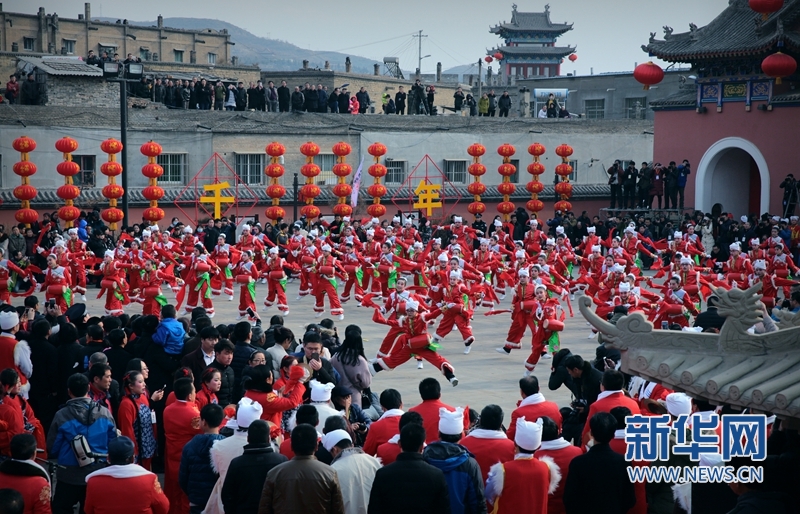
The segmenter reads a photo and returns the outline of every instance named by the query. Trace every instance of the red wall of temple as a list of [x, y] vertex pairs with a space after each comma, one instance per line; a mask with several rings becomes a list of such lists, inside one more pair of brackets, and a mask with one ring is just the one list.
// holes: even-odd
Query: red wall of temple
[[[745, 112], [743, 103], [729, 103], [724, 105], [722, 113], [717, 113], [715, 104], [707, 104], [708, 113], [698, 114], [694, 110], [680, 111], [656, 111], [655, 116], [654, 161], [665, 165], [672, 160], [679, 163], [684, 159], [689, 159], [694, 174], [703, 156], [711, 145], [727, 137], [738, 137], [749, 141], [759, 148], [767, 163], [771, 179], [769, 211], [777, 213], [781, 211], [782, 191], [778, 186], [786, 175], [797, 170], [797, 140], [799, 107], [777, 107], [771, 112], [757, 111], [758, 102], [753, 104], [751, 112]], [[687, 183], [685, 206], [695, 206], [695, 174]], [[756, 190], [751, 186], [751, 198]], [[758, 212], [758, 202], [752, 212]]]

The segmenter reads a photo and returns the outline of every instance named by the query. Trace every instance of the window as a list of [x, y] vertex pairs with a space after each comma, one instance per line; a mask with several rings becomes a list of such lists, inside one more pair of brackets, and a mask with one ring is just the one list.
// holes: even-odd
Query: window
[[235, 172], [241, 181], [248, 185], [253, 185], [262, 184], [263, 170], [265, 166], [266, 158], [265, 154], [237, 154], [235, 156]]
[[142, 61], [149, 61], [151, 56], [150, 50], [146, 48], [140, 48], [140, 54], [139, 56]]
[[511, 70], [510, 75], [512, 76], [516, 75], [516, 66], [511, 66], [510, 69]]
[[336, 158], [334, 154], [318, 154], [315, 158], [314, 162], [320, 167], [321, 173], [316, 179], [316, 184], [336, 184], [337, 178], [332, 171], [333, 167], [336, 162]]
[[510, 177], [510, 182], [516, 184], [520, 183], [519, 182], [520, 166], [520, 161], [517, 159], [513, 159], [509, 162], [514, 166], [515, 166], [516, 170], [515, 174]]
[[164, 173], [159, 180], [161, 183], [176, 184], [183, 184], [185, 181], [187, 165], [187, 154], [162, 154], [157, 157], [157, 163], [164, 168]]
[[212, 53], [208, 53], [207, 60], [208, 60], [208, 64], [214, 65], [216, 64], [217, 56], [216, 54]]
[[70, 55], [74, 54], [75, 50], [75, 40], [63, 39], [62, 42], [62, 47], [65, 53], [69, 55]]
[[179, 63], [183, 63], [184, 61], [184, 51], [182, 50], [174, 50], [174, 62]]
[[402, 184], [406, 178], [406, 171], [407, 161], [403, 160], [398, 160], [386, 159], [385, 164], [387, 168], [387, 174], [385, 180], [386, 183], [391, 183]]
[[24, 37], [23, 40], [23, 49], [26, 51], [35, 51], [35, 39], [33, 38]]
[[573, 182], [577, 180], [578, 164], [578, 160], [569, 160], [569, 165], [573, 167], [573, 171], [574, 172], [569, 175], [569, 180]]
[[646, 117], [647, 101], [646, 97], [625, 98], [625, 117], [629, 119], [643, 119]]
[[448, 180], [453, 183], [465, 183], [467, 175], [467, 160], [444, 160], [445, 173]]
[[605, 99], [596, 99], [594, 100], [585, 100], [585, 106], [584, 108], [587, 119], [604, 119], [604, 113]]
[[551, 67], [547, 66], [545, 66], [544, 69], [544, 75], [545, 77], [549, 77], [550, 75]]
[[80, 167], [80, 172], [73, 177], [73, 183], [78, 186], [83, 187], [94, 187], [95, 185], [96, 155], [72, 155], [73, 161], [77, 163]]

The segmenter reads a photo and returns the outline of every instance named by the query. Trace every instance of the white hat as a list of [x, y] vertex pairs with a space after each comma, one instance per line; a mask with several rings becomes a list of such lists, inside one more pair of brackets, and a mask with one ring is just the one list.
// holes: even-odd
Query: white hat
[[796, 216], [792, 216], [791, 215], [790, 220], [796, 220], [800, 219], [800, 217], [799, 217], [795, 215]]
[[617, 263], [612, 266], [611, 271], [618, 273], [624, 273], [625, 269], [621, 264]]
[[324, 252], [331, 252], [332, 250], [331, 246], [327, 244], [326, 244], [322, 246], [321, 249]]
[[628, 273], [625, 278], [628, 279], [636, 279], [636, 275], [635, 275], [632, 273]]
[[463, 221], [461, 217], [460, 216], [456, 216], [453, 218], [453, 222], [456, 223], [462, 223]]
[[71, 228], [68, 230], [68, 234], [71, 235], [77, 235], [78, 231], [77, 228]]
[[537, 449], [541, 446], [542, 438], [543, 422], [540, 417], [535, 423], [526, 421], [525, 417], [519, 417], [516, 423], [516, 430], [514, 442], [521, 448], [531, 452]]
[[681, 239], [683, 235], [680, 231], [675, 231], [673, 235], [673, 239]]
[[523, 250], [519, 250], [515, 252], [515, 258], [520, 259], [524, 258], [525, 256], [525, 251]]
[[433, 244], [437, 244], [441, 245], [442, 240], [440, 239], [442, 238], [434, 238], [433, 240]]
[[538, 219], [534, 218], [535, 219], [531, 219], [529, 222], [531, 225], [538, 226], [539, 222], [538, 223]]
[[485, 245], [484, 244], [488, 245], [490, 244], [490, 240], [486, 238], [481, 238], [479, 242], [480, 242], [481, 245]]
[[338, 429], [325, 434], [322, 438], [322, 444], [325, 449], [329, 451], [335, 446], [342, 441], [345, 440], [352, 442], [352, 440], [348, 432], [342, 429]]
[[370, 220], [371, 225], [372, 224], [380, 224], [380, 220], [378, 218], [374, 217]]
[[775, 222], [776, 222], [780, 221], [780, 217], [778, 216], [772, 216], [771, 220]]
[[624, 232], [627, 233], [635, 234], [635, 228], [629, 226], [625, 228]]
[[438, 261], [443, 262], [447, 262], [449, 259], [448, 255], [445, 253], [440, 253], [437, 258]]
[[412, 226], [413, 224], [411, 219], [406, 219], [404, 223], [404, 225], [408, 226]]
[[375, 231], [373, 230], [375, 229], [368, 229], [366, 232], [367, 236], [374, 236]]
[[19, 325], [19, 315], [15, 312], [0, 312], [0, 329], [5, 330], [10, 330]]
[[449, 276], [451, 278], [456, 278], [461, 279], [462, 277], [462, 275], [461, 270], [451, 270]]
[[494, 220], [493, 225], [496, 227], [502, 227], [502, 225], [503, 225], [501, 220]]
[[547, 238], [546, 241], [545, 245], [548, 246], [554, 246], [555, 244], [555, 240], [551, 238]]
[[458, 239], [458, 235], [456, 234], [451, 234], [450, 237], [450, 239]]
[[692, 265], [693, 263], [693, 262], [690, 258], [686, 257], [681, 257], [680, 262], [681, 265], [685, 264]]
[[592, 226], [591, 226], [587, 228], [587, 232], [590, 233], [595, 233], [596, 231], [596, 227]]
[[65, 247], [65, 242], [62, 240], [57, 240], [54, 246], [57, 247]]
[[311, 401], [316, 402], [325, 402], [331, 400], [331, 391], [336, 385], [332, 383], [327, 383], [323, 384], [316, 380], [312, 380], [310, 383], [311, 391]]
[[530, 275], [527, 269], [520, 269], [518, 273], [518, 276], [521, 277], [529, 277]]
[[152, 232], [159, 232], [160, 230], [158, 224], [152, 224], [154, 225], [150, 225], [149, 227]]
[[669, 414], [675, 417], [682, 415], [687, 415], [691, 414], [692, 410], [691, 398], [684, 393], [672, 393], [666, 396], [666, 407]]
[[734, 242], [729, 245], [729, 250], [734, 251], [741, 251], [741, 247], [739, 243], [740, 242]]
[[116, 253], [112, 250], [106, 250], [104, 253], [104, 257], [109, 257], [114, 258], [115, 254]]
[[630, 292], [630, 284], [626, 282], [624, 282], [619, 285], [619, 291], [620, 293], [625, 292]]
[[542, 290], [547, 290], [547, 287], [545, 285], [541, 284], [540, 284], [535, 287], [535, 291]]
[[464, 409], [461, 407], [456, 407], [454, 411], [450, 411], [444, 407], [440, 407], [439, 412], [439, 420], [438, 429], [441, 434], [450, 435], [458, 435], [463, 433], [464, 429], [463, 423], [464, 419]]
[[252, 422], [260, 419], [263, 412], [263, 408], [261, 404], [249, 398], [242, 398], [239, 402], [236, 417], [236, 423], [239, 429], [249, 428]]
[[413, 246], [415, 248], [424, 248], [424, 246], [421, 242], [417, 241], [416, 241]]
[[598, 253], [602, 251], [602, 249], [601, 245], [594, 245], [591, 247], [591, 251], [594, 252], [598, 252]]
[[520, 240], [515, 240], [514, 243], [515, 245], [519, 245], [520, 247], [524, 247], [524, 241]]
[[348, 222], [351, 220], [350, 216], [344, 216], [343, 219], [343, 221]]
[[759, 246], [760, 244], [760, 240], [757, 238], [753, 238], [748, 242], [753, 246]]
[[743, 223], [748, 221], [748, 217], [746, 215], [742, 215], [740, 218], [740, 221]]
[[277, 247], [273, 247], [269, 249], [269, 254], [273, 255], [277, 255], [279, 253], [279, 249]]
[[766, 261], [762, 259], [759, 259], [755, 261], [753, 265], [754, 269], [759, 269], [766, 270], [767, 268]]
[[193, 229], [189, 226], [185, 226], [183, 232], [185, 234], [189, 234], [193, 233]]
[[[143, 232], [142, 230], [142, 237], [149, 237], [153, 234], [150, 233], [152, 232], [148, 230], [144, 230]], [[224, 234], [220, 234], [221, 236]]]
[[461, 246], [457, 244], [455, 244], [450, 247], [451, 251], [453, 251], [458, 250], [460, 253], [461, 249]]
[[406, 308], [406, 310], [412, 310], [417, 311], [419, 308], [419, 302], [418, 302], [414, 300], [406, 300], [405, 304]]
[[559, 226], [557, 227], [556, 228], [556, 233], [559, 234], [564, 234], [564, 228], [563, 226]]
[[789, 219], [787, 218], [781, 218], [781, 220], [780, 221], [784, 223], [788, 223], [789, 221]]
[[401, 218], [398, 216], [394, 216], [392, 220], [392, 223], [396, 223], [395, 222], [399, 223], [401, 222]]
[[537, 272], [541, 272], [543, 267], [538, 264], [534, 264], [531, 266], [531, 270], [536, 270]]

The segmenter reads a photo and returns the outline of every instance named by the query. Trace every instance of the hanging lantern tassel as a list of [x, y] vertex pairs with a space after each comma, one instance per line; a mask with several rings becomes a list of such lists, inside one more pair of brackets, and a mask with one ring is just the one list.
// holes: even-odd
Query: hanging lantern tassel
[[352, 192], [352, 186], [346, 183], [347, 177], [352, 173], [352, 167], [346, 163], [346, 157], [351, 153], [352, 149], [348, 143], [342, 141], [334, 145], [332, 149], [337, 161], [333, 168], [333, 172], [337, 179], [337, 183], [333, 189], [333, 193], [338, 198], [337, 203], [333, 209], [333, 214], [344, 217], [349, 216], [353, 213], [353, 208], [345, 202]]
[[123, 170], [122, 166], [116, 161], [116, 154], [122, 151], [123, 148], [122, 143], [115, 139], [109, 138], [101, 143], [100, 147], [103, 152], [108, 154], [108, 161], [101, 166], [101, 172], [108, 177], [108, 184], [101, 191], [102, 195], [109, 200], [109, 208], [101, 211], [101, 218], [108, 223], [111, 230], [117, 230], [117, 224], [123, 220], [124, 216], [123, 212], [117, 208], [117, 200], [122, 197], [125, 193], [124, 189], [116, 183], [116, 177], [122, 174]]
[[143, 212], [143, 218], [153, 223], [157, 223], [166, 216], [164, 210], [158, 207], [158, 200], [164, 197], [165, 191], [157, 185], [157, 179], [163, 175], [164, 171], [162, 167], [157, 164], [157, 157], [161, 154], [162, 150], [161, 145], [151, 140], [140, 147], [140, 152], [147, 157], [148, 162], [142, 169], [142, 174], [148, 178], [149, 185], [142, 190], [142, 194], [150, 203], [149, 207]]
[[544, 173], [545, 169], [544, 165], [540, 161], [540, 157], [546, 152], [546, 148], [541, 143], [534, 143], [529, 146], [528, 151], [533, 157], [534, 161], [527, 167], [527, 171], [532, 175], [532, 180], [526, 186], [527, 191], [531, 194], [531, 199], [527, 202], [526, 207], [532, 214], [533, 219], [538, 219], [538, 212], [543, 210], [544, 206], [543, 202], [538, 199], [538, 194], [541, 194], [544, 189], [544, 185], [539, 179], [540, 175]]
[[368, 206], [367, 210], [368, 214], [374, 218], [379, 218], [386, 214], [386, 206], [381, 204], [381, 198], [387, 194], [387, 190], [385, 186], [381, 184], [381, 178], [387, 174], [388, 170], [380, 161], [381, 156], [385, 155], [387, 151], [387, 147], [381, 143], [377, 142], [369, 146], [368, 153], [374, 157], [374, 163], [368, 169], [368, 174], [374, 178], [374, 183], [367, 189], [367, 193], [373, 197], [373, 204]]
[[473, 157], [473, 162], [468, 168], [468, 173], [475, 179], [468, 187], [468, 192], [473, 195], [473, 202], [469, 204], [467, 211], [474, 216], [485, 213], [486, 208], [485, 204], [481, 201], [481, 196], [486, 192], [486, 186], [481, 181], [481, 176], [486, 173], [486, 167], [480, 161], [481, 156], [485, 154], [486, 148], [479, 143], [475, 143], [468, 147], [467, 151], [469, 155]]
[[285, 153], [285, 146], [277, 142], [273, 142], [266, 146], [266, 152], [270, 157], [270, 162], [265, 169], [265, 173], [270, 180], [270, 183], [266, 190], [267, 194], [271, 199], [271, 206], [266, 210], [265, 215], [272, 220], [273, 224], [277, 224], [278, 220], [285, 217], [285, 210], [279, 206], [281, 200], [286, 192], [285, 188], [279, 183], [280, 179], [285, 173], [285, 167], [280, 163], [280, 159]]
[[13, 149], [20, 153], [20, 161], [14, 164], [12, 172], [21, 177], [21, 185], [15, 188], [13, 192], [15, 198], [19, 199], [21, 204], [19, 209], [15, 214], [15, 218], [19, 223], [23, 223], [26, 228], [30, 228], [31, 224], [38, 220], [38, 212], [30, 208], [30, 201], [34, 199], [37, 193], [37, 189], [30, 184], [29, 177], [33, 175], [37, 172], [37, 168], [35, 164], [29, 160], [29, 153], [35, 150], [36, 146], [35, 140], [26, 136], [23, 136], [14, 140], [12, 144]]
[[516, 172], [516, 167], [510, 163], [511, 157], [515, 154], [516, 150], [512, 145], [505, 143], [497, 149], [499, 155], [503, 157], [503, 163], [497, 168], [502, 177], [502, 182], [498, 187], [498, 191], [503, 197], [503, 201], [496, 207], [503, 216], [504, 221], [509, 221], [510, 215], [516, 208], [515, 204], [510, 201], [510, 197], [515, 191], [515, 185], [511, 183], [511, 178]]
[[319, 146], [312, 142], [302, 144], [300, 149], [302, 154], [306, 156], [306, 163], [301, 168], [301, 172], [306, 179], [306, 183], [300, 190], [300, 198], [306, 205], [301, 208], [301, 214], [307, 217], [309, 221], [319, 217], [321, 213], [319, 208], [314, 205], [314, 199], [321, 194], [320, 188], [314, 182], [314, 178], [318, 176], [321, 172], [319, 166], [314, 163], [314, 157], [319, 154], [320, 150]]
[[566, 212], [572, 210], [572, 206], [569, 201], [572, 191], [572, 185], [569, 180], [569, 175], [573, 172], [573, 168], [569, 163], [569, 158], [573, 153], [573, 148], [566, 144], [562, 144], [556, 148], [556, 154], [562, 158], [562, 163], [556, 167], [556, 174], [561, 177], [561, 181], [555, 185], [555, 192], [560, 195], [561, 200], [555, 203], [555, 209], [558, 211]]

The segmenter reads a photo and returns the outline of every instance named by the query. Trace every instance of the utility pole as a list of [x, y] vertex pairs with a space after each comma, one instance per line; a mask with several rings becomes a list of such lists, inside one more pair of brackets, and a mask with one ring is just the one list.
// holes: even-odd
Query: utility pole
[[482, 60], [478, 58], [478, 98], [476, 102], [482, 98]]
[[419, 30], [417, 35], [412, 35], [412, 37], [419, 38], [418, 55], [418, 65], [419, 73], [421, 74], [422, 69], [421, 68], [421, 62], [423, 57], [422, 54], [422, 38], [427, 37], [429, 37], [427, 35], [423, 35], [423, 31]]

